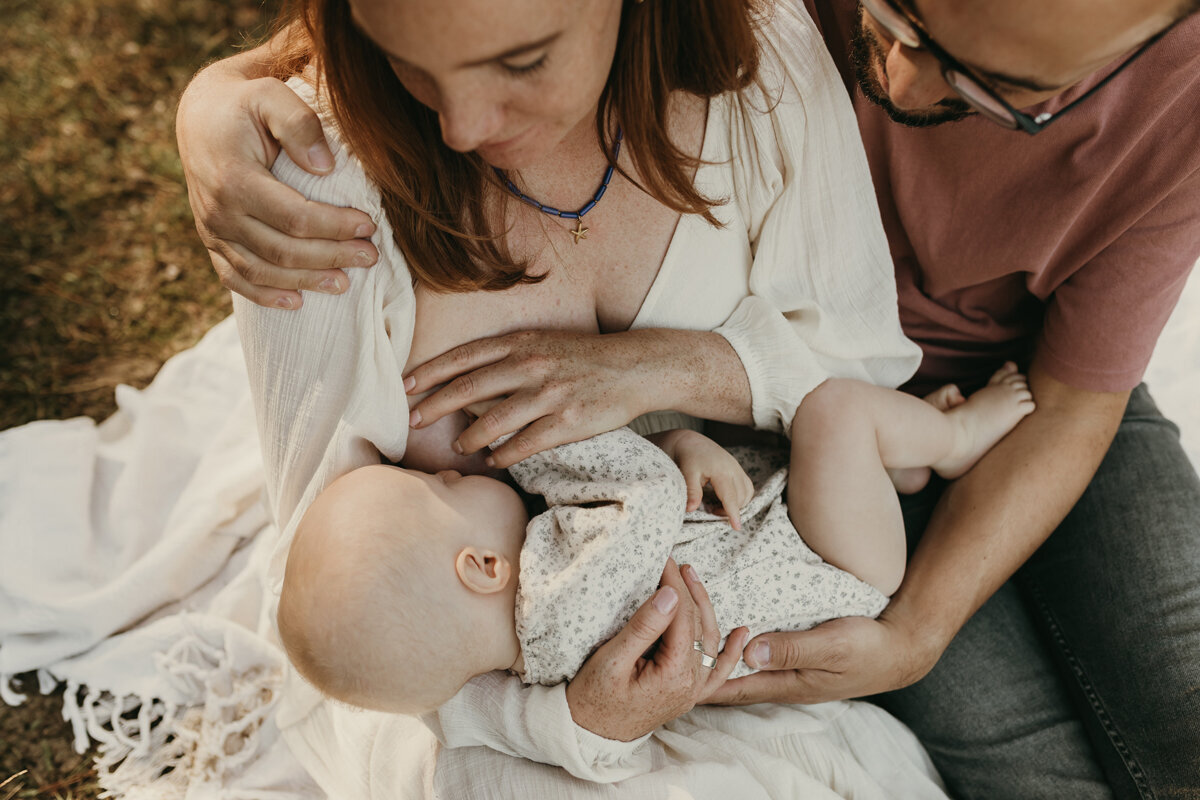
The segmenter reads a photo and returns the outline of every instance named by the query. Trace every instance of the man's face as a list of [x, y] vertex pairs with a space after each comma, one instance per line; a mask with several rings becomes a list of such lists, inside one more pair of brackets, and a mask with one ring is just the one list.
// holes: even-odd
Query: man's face
[[[1052, 98], [1108, 64], [1123, 57], [1174, 21], [1179, 12], [1179, 0], [899, 0], [900, 5], [921, 22], [932, 39], [965, 65], [1016, 108], [1024, 109]], [[927, 126], [960, 119], [972, 111], [944, 81], [939, 61], [928, 51], [911, 49], [894, 40], [883, 26], [860, 6], [858, 22], [851, 44], [851, 57], [858, 83], [866, 96], [884, 109], [894, 121], [913, 126]]]

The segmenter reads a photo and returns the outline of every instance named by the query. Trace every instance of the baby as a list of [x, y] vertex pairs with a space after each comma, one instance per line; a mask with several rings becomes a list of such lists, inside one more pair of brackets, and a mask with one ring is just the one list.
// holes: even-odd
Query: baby
[[[815, 544], [806, 527], [824, 501], [821, 486], [797, 487], [795, 445], [790, 486], [782, 452], [741, 451], [742, 462], [696, 431], [669, 431], [647, 440], [623, 429], [534, 455], [509, 470], [522, 489], [545, 498], [548, 509], [531, 520], [520, 494], [499, 479], [447, 471], [431, 474], [384, 465], [360, 468], [334, 482], [312, 504], [298, 528], [289, 557], [278, 617], [282, 639], [297, 670], [327, 695], [355, 705], [400, 713], [423, 713], [447, 701], [472, 677], [496, 669], [509, 669], [527, 681], [551, 684], [570, 679], [594, 649], [616, 633], [656, 588], [667, 556], [692, 565], [703, 578], [725, 637], [736, 624], [755, 634], [775, 630], [801, 630], [839, 616], [878, 616], [903, 571], [903, 527], [899, 519], [899, 568], [887, 563], [895, 548], [842, 548], [843, 563], [834, 567]], [[947, 410], [910, 398], [881, 418], [885, 427], [903, 427], [870, 445], [880, 469], [921, 470], [897, 475], [910, 490], [928, 478], [928, 467], [963, 472], [1033, 408], [1023, 377], [1009, 364], [966, 402], [949, 390], [937, 399]], [[727, 516], [700, 508], [700, 487], [710, 483]], [[843, 529], [842, 538], [876, 537], [878, 532]], [[789, 501], [805, 508], [790, 515], [782, 497], [786, 487]], [[867, 402], [900, 394], [880, 389]], [[860, 578], [885, 575], [884, 585]], [[930, 414], [911, 408], [907, 401], [921, 403]], [[739, 663], [735, 677], [751, 670]]]

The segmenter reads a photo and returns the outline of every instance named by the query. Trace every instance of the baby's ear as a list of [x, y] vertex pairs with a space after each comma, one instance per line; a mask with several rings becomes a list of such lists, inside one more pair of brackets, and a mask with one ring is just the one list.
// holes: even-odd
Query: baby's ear
[[464, 586], [475, 593], [488, 594], [500, 591], [507, 587], [512, 577], [512, 565], [506, 557], [491, 550], [465, 546], [458, 554], [455, 565], [457, 574]]

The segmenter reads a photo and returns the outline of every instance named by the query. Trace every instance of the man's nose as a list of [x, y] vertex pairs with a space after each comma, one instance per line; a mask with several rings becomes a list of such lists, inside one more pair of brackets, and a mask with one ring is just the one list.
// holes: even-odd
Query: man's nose
[[884, 65], [888, 83], [888, 95], [893, 104], [899, 108], [912, 110], [930, 107], [945, 99], [957, 96], [944, 80], [938, 60], [925, 50], [916, 50], [905, 46], [898, 41], [894, 41], [888, 51]]
[[459, 152], [470, 152], [487, 142], [500, 132], [502, 124], [502, 107], [488, 87], [472, 83], [442, 90], [440, 100], [439, 119], [443, 140], [448, 147]]

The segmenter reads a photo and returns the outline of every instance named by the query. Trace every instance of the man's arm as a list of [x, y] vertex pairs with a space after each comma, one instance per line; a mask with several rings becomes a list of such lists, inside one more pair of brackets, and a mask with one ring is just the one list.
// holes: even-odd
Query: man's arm
[[280, 81], [270, 75], [273, 57], [287, 35], [283, 33], [259, 47], [212, 64], [197, 74], [181, 98], [176, 120], [177, 140], [197, 229], [224, 285], [263, 306], [298, 309], [302, 302], [299, 288], [335, 294], [346, 290], [349, 280], [339, 267], [371, 266], [379, 256], [369, 239], [376, 228], [369, 216], [360, 211], [311, 202], [273, 178], [269, 171], [282, 146], [297, 165], [312, 174], [328, 174], [335, 166], [317, 115]]
[[[714, 702], [737, 704], [774, 701], [813, 703], [890, 691], [916, 682], [931, 670], [957, 631], [1051, 534], [1085, 490], [1113, 439], [1130, 392], [1103, 393], [1078, 390], [1051, 377], [1035, 360], [1028, 377], [1038, 407], [968, 473], [946, 489], [910, 562], [903, 583], [879, 619], [849, 618], [834, 620], [806, 632], [763, 634], [745, 648], [747, 664], [769, 670], [728, 683], [713, 697]], [[763, 661], [757, 648], [766, 644], [770, 655]]]

